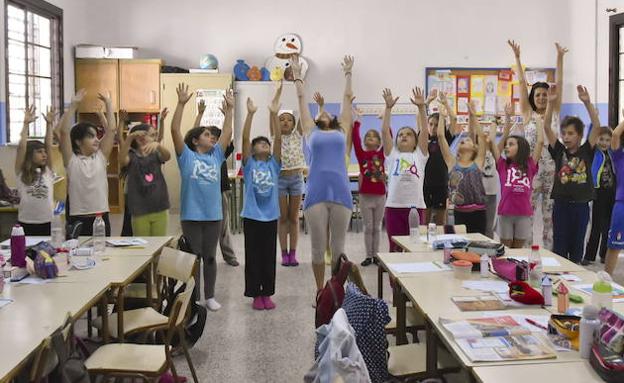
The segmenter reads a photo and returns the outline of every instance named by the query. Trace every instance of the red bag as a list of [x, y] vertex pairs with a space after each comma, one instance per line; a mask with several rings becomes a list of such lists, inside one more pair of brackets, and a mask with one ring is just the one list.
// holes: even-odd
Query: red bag
[[334, 314], [341, 306], [343, 302], [345, 293], [344, 286], [346, 280], [351, 270], [352, 264], [345, 256], [341, 256], [338, 260], [336, 267], [330, 280], [326, 282], [325, 287], [317, 293], [316, 301], [315, 324], [316, 328], [321, 326], [330, 322]]

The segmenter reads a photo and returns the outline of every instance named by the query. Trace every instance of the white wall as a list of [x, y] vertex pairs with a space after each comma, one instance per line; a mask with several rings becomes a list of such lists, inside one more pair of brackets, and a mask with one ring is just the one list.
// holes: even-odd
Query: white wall
[[[163, 57], [167, 64], [187, 67], [196, 65], [201, 53], [212, 52], [220, 59], [222, 71], [230, 71], [237, 58], [245, 58], [249, 62], [261, 65], [272, 52], [272, 46], [276, 37], [283, 32], [294, 31], [303, 37], [304, 54], [310, 62], [309, 81], [312, 88], [322, 90], [329, 101], [339, 101], [342, 81], [338, 63], [344, 53], [354, 54], [357, 60], [354, 74], [355, 88], [359, 102], [378, 102], [381, 87], [393, 87], [397, 93], [406, 95], [410, 86], [423, 83], [425, 66], [509, 66], [514, 58], [505, 43], [507, 38], [517, 39], [522, 45], [524, 62], [532, 66], [555, 66], [554, 40], [571, 48], [566, 64], [565, 102], [576, 101], [572, 85], [580, 82], [595, 89], [595, 1], [581, 0], [527, 0], [520, 2], [489, 0], [460, 1], [456, 0], [395, 0], [387, 2], [371, 0], [349, 1], [345, 0], [312, 2], [292, 0], [274, 0], [267, 2], [244, 0], [233, 2], [226, 0], [186, 0], [175, 3], [165, 0], [91, 0], [89, 8], [89, 42], [138, 46], [142, 57]], [[606, 101], [606, 92], [601, 92], [601, 102]]]

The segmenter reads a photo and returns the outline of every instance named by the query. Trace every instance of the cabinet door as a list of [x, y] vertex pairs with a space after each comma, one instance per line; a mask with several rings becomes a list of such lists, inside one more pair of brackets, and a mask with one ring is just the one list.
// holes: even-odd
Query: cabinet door
[[119, 82], [118, 73], [118, 60], [92, 59], [77, 59], [75, 63], [75, 90], [84, 89], [88, 92], [80, 105], [78, 112], [83, 113], [92, 113], [98, 111], [103, 107], [102, 102], [97, 99], [98, 93], [104, 93], [109, 92], [111, 96], [113, 109], [117, 110], [119, 105], [118, 94], [118, 86]]
[[160, 72], [161, 60], [120, 60], [119, 64], [120, 82], [120, 109], [124, 109], [130, 112], [148, 112], [158, 113], [160, 108]]

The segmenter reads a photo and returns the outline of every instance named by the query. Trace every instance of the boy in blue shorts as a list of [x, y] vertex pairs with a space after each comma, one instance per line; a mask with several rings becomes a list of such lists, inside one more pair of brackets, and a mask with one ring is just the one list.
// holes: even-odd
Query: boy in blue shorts
[[611, 155], [613, 168], [616, 174], [616, 189], [615, 204], [612, 213], [611, 224], [608, 237], [608, 249], [605, 264], [605, 270], [611, 275], [615, 269], [620, 251], [624, 248], [624, 151], [622, 145], [622, 136], [624, 132], [624, 122], [621, 122], [616, 128], [613, 133], [611, 141]]

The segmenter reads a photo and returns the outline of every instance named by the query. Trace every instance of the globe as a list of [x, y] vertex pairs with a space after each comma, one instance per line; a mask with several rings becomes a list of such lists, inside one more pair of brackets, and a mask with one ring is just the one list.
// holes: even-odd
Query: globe
[[212, 54], [206, 54], [201, 57], [200, 62], [200, 68], [203, 69], [214, 69], [214, 70], [218, 69], [218, 59]]

